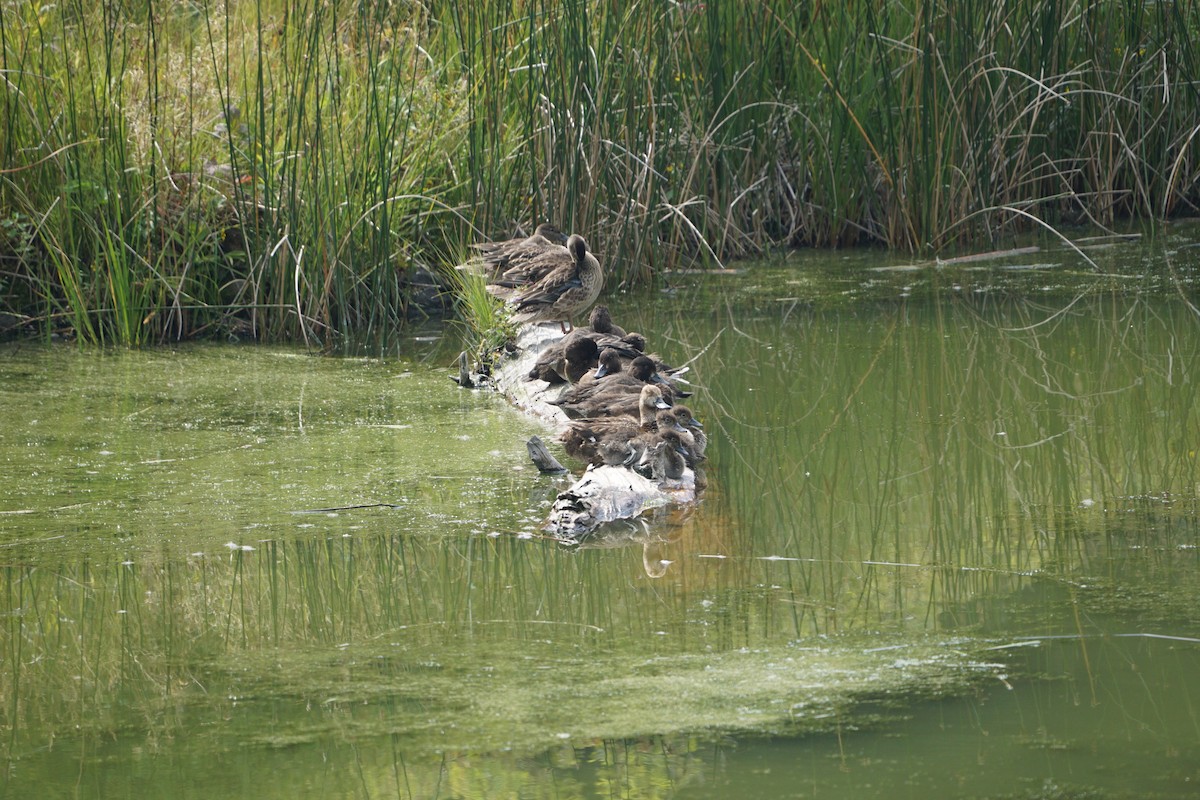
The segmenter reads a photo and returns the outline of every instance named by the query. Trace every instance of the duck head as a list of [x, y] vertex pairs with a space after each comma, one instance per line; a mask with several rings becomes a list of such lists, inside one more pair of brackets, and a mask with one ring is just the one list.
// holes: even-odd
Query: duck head
[[[596, 370], [595, 377], [599, 379], [607, 375], [621, 372], [622, 368], [620, 356], [617, 351], [611, 348], [606, 348], [599, 353], [599, 365]], [[588, 339], [593, 342], [593, 346], [595, 346], [594, 340]]]
[[657, 374], [657, 369], [654, 362], [651, 358], [644, 356], [639, 356], [632, 360], [629, 370], [632, 375], [639, 380], [647, 383], [654, 382], [662, 382], [661, 379], [655, 381]]
[[571, 234], [566, 243], [566, 247], [577, 264], [582, 264], [586, 258], [588, 253], [588, 248], [585, 238], [578, 234]]
[[534, 235], [539, 236], [553, 243], [563, 245], [568, 241], [568, 236], [552, 223], [544, 222], [538, 225], [535, 230]]
[[589, 315], [589, 326], [594, 333], [609, 334], [616, 332], [609, 309], [606, 305], [601, 304], [593, 307]]
[[569, 365], [586, 365], [585, 370], [597, 363], [600, 354], [598, 346], [594, 340], [585, 336], [571, 336], [564, 348], [564, 356]]
[[641, 333], [632, 332], [620, 337], [621, 340], [639, 353], [644, 353], [646, 346], [646, 339]]
[[702, 429], [703, 425], [697, 420], [691, 411], [687, 406], [677, 405], [674, 409], [676, 420], [681, 426]]
[[663, 396], [661, 388], [653, 384], [647, 384], [640, 390], [639, 404], [643, 417], [647, 417], [651, 420], [656, 419], [656, 416], [660, 411], [671, 408]]
[[678, 434], [683, 432], [684, 430], [681, 426], [675, 409], [670, 408], [658, 411], [655, 417], [657, 430], [662, 434], [669, 430]]

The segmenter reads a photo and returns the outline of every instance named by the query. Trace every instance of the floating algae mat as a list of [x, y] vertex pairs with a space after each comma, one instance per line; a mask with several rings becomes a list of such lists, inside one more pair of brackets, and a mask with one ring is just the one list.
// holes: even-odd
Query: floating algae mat
[[[426, 755], [443, 752], [538, 752], [567, 740], [579, 742], [706, 731], [713, 733], [755, 732], [794, 735], [824, 731], [855, 718], [854, 707], [902, 704], [960, 693], [1003, 676], [1003, 665], [973, 658], [963, 649], [978, 649], [978, 643], [950, 640], [885, 644], [836, 640], [699, 655], [678, 653], [608, 657], [598, 666], [588, 647], [568, 648], [547, 641], [495, 642], [460, 652], [453, 648], [406, 657], [403, 631], [392, 642], [344, 646], [334, 655], [316, 653], [287, 672], [275, 673], [268, 660], [238, 660], [223, 683], [247, 704], [278, 696], [303, 698], [330, 711], [323, 726], [305, 732], [312, 740], [334, 731], [351, 736], [391, 735], [407, 754]], [[258, 741], [272, 745], [274, 734], [264, 731]], [[872, 721], [866, 713], [855, 724], [868, 725]], [[376, 710], [385, 703], [390, 713], [381, 717]], [[248, 672], [258, 679], [239, 678]]]

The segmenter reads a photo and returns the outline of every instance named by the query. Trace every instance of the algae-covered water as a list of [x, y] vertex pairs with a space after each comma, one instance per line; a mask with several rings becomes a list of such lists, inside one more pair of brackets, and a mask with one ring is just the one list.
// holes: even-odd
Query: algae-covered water
[[294, 348], [214, 345], [98, 353], [63, 344], [8, 343], [0, 348], [0, 797], [705, 797], [1193, 797], [1200, 789], [1200, 577], [1197, 254], [1186, 228], [1148, 244], [1120, 239], [1081, 242], [1082, 253], [1051, 243], [1010, 255], [931, 264], [867, 253], [798, 254], [720, 274], [673, 274], [664, 292], [605, 296], [619, 324], [642, 331], [668, 361], [692, 363], [693, 407], [713, 438], [703, 501], [574, 549], [537, 537], [538, 526], [564, 480], [539, 475], [526, 460], [525, 439], [546, 432], [492, 394], [461, 390], [448, 379], [459, 343], [450, 327], [324, 356]]

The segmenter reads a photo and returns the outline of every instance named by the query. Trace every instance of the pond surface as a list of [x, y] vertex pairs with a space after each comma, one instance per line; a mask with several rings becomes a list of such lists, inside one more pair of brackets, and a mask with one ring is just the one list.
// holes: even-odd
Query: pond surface
[[292, 348], [211, 345], [112, 353], [24, 343], [0, 346], [0, 797], [656, 798], [1195, 797], [1200, 790], [1200, 436], [1196, 229], [1183, 229], [1146, 244], [1116, 239], [961, 261], [926, 265], [871, 252], [800, 254], [719, 274], [674, 274], [669, 291], [606, 297], [618, 323], [642, 331], [669, 362], [692, 362], [693, 406], [712, 437], [703, 501], [577, 549], [536, 536], [551, 499], [567, 482], [539, 475], [526, 460], [525, 439], [546, 432], [491, 393], [459, 390], [448, 378], [458, 347], [453, 330], [409, 334], [370, 355], [323, 356]]

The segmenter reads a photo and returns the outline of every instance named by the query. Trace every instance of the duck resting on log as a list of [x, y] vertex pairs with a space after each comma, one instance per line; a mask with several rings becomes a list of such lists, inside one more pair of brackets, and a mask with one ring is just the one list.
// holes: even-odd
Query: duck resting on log
[[508, 277], [508, 272], [487, 284], [488, 291], [507, 302], [515, 312], [511, 319], [519, 323], [559, 322], [563, 333], [567, 333], [573, 317], [588, 309], [597, 299], [604, 283], [604, 273], [597, 259], [588, 250], [586, 241], [580, 234], [572, 234], [564, 247], [553, 245], [524, 264], [518, 277]]
[[[592, 307], [600, 293], [605, 274], [582, 236], [573, 233], [562, 246], [540, 228], [535, 237], [479, 247], [492, 267], [487, 290], [505, 301], [519, 327], [512, 355], [502, 357], [493, 368], [490, 383], [514, 404], [555, 431], [567, 455], [587, 465], [579, 480], [557, 496], [542, 530], [560, 541], [576, 543], [606, 523], [633, 518], [655, 507], [694, 504], [698, 486], [704, 486], [703, 467], [707, 437], [691, 410], [677, 402], [690, 394], [680, 388], [678, 373], [646, 350], [646, 338], [615, 325], [607, 306], [593, 307], [586, 327], [568, 328], [572, 320]], [[559, 322], [553, 327], [538, 323]]]

